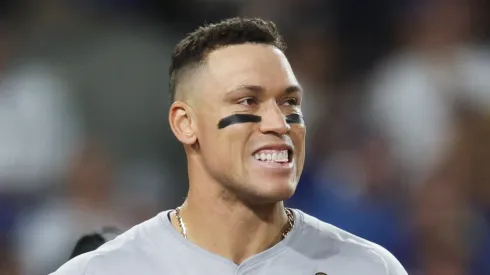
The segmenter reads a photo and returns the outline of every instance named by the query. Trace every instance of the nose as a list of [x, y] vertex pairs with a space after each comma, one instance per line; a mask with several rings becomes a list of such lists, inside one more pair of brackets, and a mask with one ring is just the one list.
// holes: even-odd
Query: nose
[[265, 134], [270, 133], [280, 136], [287, 134], [291, 129], [290, 125], [286, 122], [285, 117], [276, 102], [270, 104], [267, 108], [262, 115], [262, 119], [260, 123], [260, 131]]

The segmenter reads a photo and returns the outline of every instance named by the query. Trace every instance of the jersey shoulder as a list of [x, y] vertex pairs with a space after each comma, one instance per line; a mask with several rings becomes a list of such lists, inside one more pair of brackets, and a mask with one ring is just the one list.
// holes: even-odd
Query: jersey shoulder
[[386, 249], [379, 245], [348, 232], [330, 224], [320, 220], [299, 210], [297, 210], [302, 220], [302, 237], [312, 243], [310, 247], [316, 247], [319, 249], [328, 249], [329, 254], [338, 254], [348, 255], [348, 257], [367, 259], [373, 262], [378, 262], [385, 267], [387, 275], [407, 275], [407, 272], [395, 256]]
[[165, 212], [163, 212], [158, 215], [137, 225], [115, 238], [115, 239], [104, 244], [94, 251], [82, 254], [72, 259], [59, 268], [59, 269], [49, 275], [86, 275], [131, 274], [129, 269], [139, 267], [138, 261], [144, 258], [150, 254], [154, 245], [152, 241], [154, 233], [160, 231], [161, 219]]

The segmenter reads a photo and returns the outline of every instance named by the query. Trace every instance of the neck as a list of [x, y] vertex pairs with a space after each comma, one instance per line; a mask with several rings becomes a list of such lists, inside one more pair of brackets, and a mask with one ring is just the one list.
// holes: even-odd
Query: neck
[[[239, 264], [248, 258], [269, 248], [281, 241], [284, 230], [288, 224], [288, 219], [282, 202], [266, 205], [252, 206], [237, 199], [233, 199], [225, 195], [225, 191], [216, 187], [211, 189], [201, 180], [198, 186], [205, 190], [190, 189], [186, 200], [180, 209], [180, 214], [186, 227], [188, 240], [201, 247], [213, 253], [229, 259], [237, 264]], [[177, 231], [181, 231], [180, 227], [174, 213], [172, 213], [172, 222]]]

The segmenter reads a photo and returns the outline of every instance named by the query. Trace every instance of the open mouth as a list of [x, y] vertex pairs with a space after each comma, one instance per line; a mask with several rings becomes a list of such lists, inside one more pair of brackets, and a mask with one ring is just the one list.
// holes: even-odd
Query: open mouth
[[260, 150], [253, 154], [253, 157], [257, 160], [262, 162], [271, 163], [286, 164], [291, 163], [293, 158], [293, 154], [292, 149], [262, 149], [264, 150]]

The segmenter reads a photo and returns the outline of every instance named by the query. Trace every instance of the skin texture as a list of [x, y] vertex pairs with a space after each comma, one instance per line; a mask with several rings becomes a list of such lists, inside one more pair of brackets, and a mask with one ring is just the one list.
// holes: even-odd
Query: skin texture
[[[301, 123], [287, 123], [285, 116], [291, 114], [301, 114], [300, 104], [303, 93], [287, 59], [281, 51], [271, 46], [255, 44], [243, 44], [219, 48], [207, 56], [206, 63], [188, 77], [189, 81], [182, 86], [185, 91], [185, 96], [179, 96], [170, 109], [169, 120], [172, 130], [179, 141], [183, 144], [187, 154], [189, 175], [189, 191], [187, 199], [182, 208], [181, 214], [187, 226], [189, 240], [210, 251], [230, 259], [238, 263], [252, 255], [264, 250], [278, 242], [283, 228], [287, 220], [282, 202], [293, 195], [303, 169], [305, 153], [305, 126]], [[261, 146], [285, 145], [293, 147], [292, 169], [263, 166], [252, 156]], [[251, 114], [260, 116], [262, 121], [255, 123], [239, 123], [218, 130], [217, 125], [220, 120], [234, 114]], [[179, 230], [177, 223], [172, 219], [175, 226]]]

